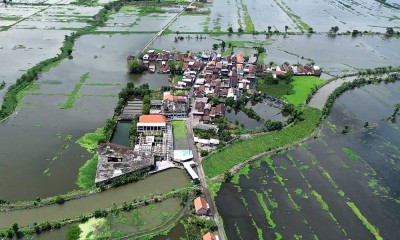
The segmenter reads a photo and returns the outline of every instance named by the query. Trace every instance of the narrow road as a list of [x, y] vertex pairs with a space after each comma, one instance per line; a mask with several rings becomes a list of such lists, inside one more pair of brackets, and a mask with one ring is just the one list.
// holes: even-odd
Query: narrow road
[[197, 172], [199, 176], [202, 189], [205, 198], [210, 208], [210, 213], [213, 217], [216, 224], [218, 228], [218, 231], [219, 239], [224, 240], [225, 240], [225, 237], [223, 233], [223, 228], [216, 214], [216, 208], [213, 201], [210, 193], [207, 186], [206, 179], [199, 156], [197, 149], [194, 142], [194, 138], [192, 122], [192, 113], [189, 113], [189, 116], [187, 122], [187, 126], [188, 130], [187, 133], [187, 137], [189, 145], [189, 149], [191, 149], [193, 153], [193, 159], [196, 164], [197, 168]]
[[[143, 54], [146, 49], [160, 36], [161, 36], [163, 32], [171, 26], [173, 22], [175, 22], [178, 17], [185, 11], [185, 7], [180, 11], [179, 11], [177, 15], [170, 21], [154, 36], [153, 37], [142, 49], [140, 52], [140, 54]], [[195, 4], [196, 0], [193, 0], [187, 7], [190, 7], [194, 2]]]

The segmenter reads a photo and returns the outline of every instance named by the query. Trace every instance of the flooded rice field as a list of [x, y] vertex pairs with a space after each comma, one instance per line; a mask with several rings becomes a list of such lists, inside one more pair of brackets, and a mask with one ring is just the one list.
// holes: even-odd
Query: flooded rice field
[[116, 188], [112, 188], [102, 192], [78, 199], [70, 201], [68, 201], [61, 205], [54, 205], [37, 208], [22, 210], [18, 210], [0, 213], [0, 228], [7, 228], [17, 221], [20, 226], [24, 226], [31, 225], [35, 222], [39, 222], [61, 220], [67, 218], [71, 218], [80, 216], [86, 213], [91, 213], [98, 209], [111, 208], [114, 202], [117, 206], [124, 204], [123, 203], [151, 195], [164, 193], [176, 189], [184, 188], [190, 182], [186, 173], [180, 169], [170, 169], [147, 177], [143, 180]]
[[[367, 86], [347, 92], [337, 99], [329, 117], [324, 121], [320, 138], [306, 143], [292, 150], [266, 158], [252, 166], [248, 175], [242, 175], [238, 184], [223, 184], [216, 198], [217, 207], [224, 221], [226, 233], [230, 239], [255, 239], [261, 235], [264, 240], [281, 236], [285, 239], [316, 239], [376, 239], [366, 226], [374, 228], [383, 239], [397, 239], [399, 235], [400, 217], [399, 191], [398, 184], [400, 177], [399, 122], [390, 123], [386, 119], [394, 112], [394, 105], [400, 102], [400, 83]], [[351, 129], [348, 134], [341, 134], [346, 125]], [[368, 122], [367, 128], [364, 122]]]
[[157, 32], [162, 29], [165, 25], [175, 17], [177, 13], [175, 12], [182, 10], [179, 5], [175, 8], [161, 8], [158, 10], [153, 10], [148, 13], [144, 11], [150, 11], [145, 8], [134, 6], [126, 6], [122, 7], [120, 11], [112, 16], [106, 23], [105, 27], [99, 27], [96, 31], [105, 32], [114, 31], [125, 32]]
[[[66, 59], [48, 72], [42, 74], [30, 91], [26, 92], [22, 104], [9, 119], [1, 123], [0, 134], [9, 138], [3, 138], [0, 148], [3, 153], [0, 163], [0, 182], [1, 195], [10, 200], [24, 200], [33, 199], [39, 196], [43, 198], [67, 192], [77, 188], [75, 182], [79, 168], [92, 156], [74, 142], [88, 132], [92, 132], [97, 128], [103, 126], [106, 119], [112, 116], [117, 100], [117, 94], [130, 80], [137, 84], [154, 81], [152, 78], [131, 76], [125, 71], [127, 53], [137, 54], [140, 48], [152, 35], [140, 35], [88, 35], [77, 40], [73, 54], [74, 58], [70, 60]], [[81, 84], [75, 101], [69, 109], [62, 109], [78, 85]], [[154, 83], [149, 86], [160, 86], [160, 83]], [[89, 78], [83, 78], [84, 74]]]

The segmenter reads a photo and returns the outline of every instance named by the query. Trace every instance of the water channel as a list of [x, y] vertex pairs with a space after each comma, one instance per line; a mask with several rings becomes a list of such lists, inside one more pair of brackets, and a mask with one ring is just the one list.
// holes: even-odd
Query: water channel
[[31, 225], [35, 222], [39, 222], [61, 220], [67, 218], [72, 218], [77, 217], [83, 214], [93, 212], [97, 209], [110, 208], [113, 202], [120, 206], [123, 202], [155, 194], [159, 194], [167, 192], [173, 189], [177, 189], [185, 187], [189, 183], [189, 179], [186, 173], [180, 169], [171, 169], [150, 176], [140, 181], [116, 188], [113, 188], [97, 194], [95, 194], [75, 200], [65, 202], [63, 205], [54, 205], [24, 210], [18, 210], [0, 213], [0, 228], [5, 228], [9, 227], [16, 222], [21, 226], [26, 226]]

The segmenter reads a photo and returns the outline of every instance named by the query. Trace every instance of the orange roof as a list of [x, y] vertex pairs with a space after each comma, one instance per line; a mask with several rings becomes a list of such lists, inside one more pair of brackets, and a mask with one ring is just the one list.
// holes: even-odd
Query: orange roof
[[163, 100], [166, 100], [173, 101], [174, 96], [172, 94], [168, 93], [169, 94], [164, 93]]
[[213, 233], [209, 232], [207, 234], [203, 235], [203, 240], [216, 240], [216, 237]]
[[203, 208], [204, 209], [208, 210], [208, 208], [207, 203], [205, 199], [201, 197], [199, 197], [195, 199], [194, 202], [195, 207], [196, 211], [196, 212], [201, 209]]
[[236, 55], [237, 61], [237, 62], [241, 63], [239, 62], [244, 62], [244, 54], [242, 53], [240, 53]]
[[141, 115], [139, 118], [139, 122], [142, 123], [165, 123], [166, 121], [166, 120], [165, 116], [159, 115]]

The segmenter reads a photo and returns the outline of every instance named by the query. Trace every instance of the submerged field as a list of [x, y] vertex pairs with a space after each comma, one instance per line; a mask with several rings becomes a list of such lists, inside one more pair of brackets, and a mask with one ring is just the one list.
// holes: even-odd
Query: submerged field
[[[400, 100], [396, 93], [400, 90], [400, 83], [368, 86], [350, 91], [339, 98], [335, 104], [329, 117], [324, 123], [322, 135], [318, 140], [310, 141], [296, 148], [262, 160], [253, 164], [249, 171], [244, 171], [238, 180], [233, 183], [223, 184], [216, 198], [217, 207], [223, 219], [228, 238], [242, 239], [314, 239], [397, 239], [399, 232], [400, 205], [398, 201], [397, 183], [400, 177], [399, 145], [398, 136], [399, 123], [390, 123], [385, 120], [392, 112], [394, 104]], [[346, 124], [350, 126], [351, 132], [345, 135], [340, 133]], [[369, 128], [363, 128], [366, 121], [370, 123]]]

